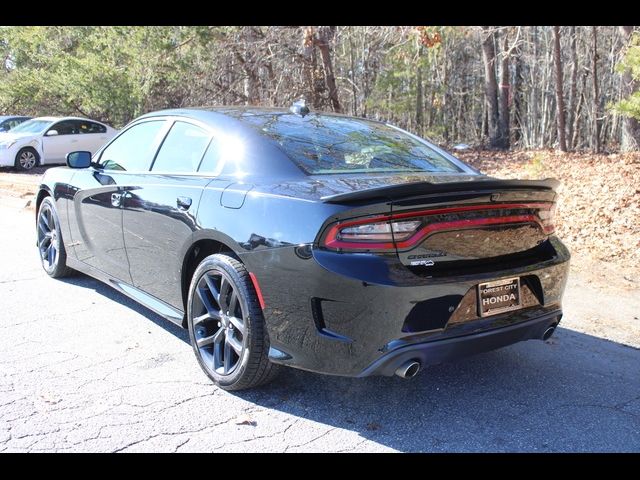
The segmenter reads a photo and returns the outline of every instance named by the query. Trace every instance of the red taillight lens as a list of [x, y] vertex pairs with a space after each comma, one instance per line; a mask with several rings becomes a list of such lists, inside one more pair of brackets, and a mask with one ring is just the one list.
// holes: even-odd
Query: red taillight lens
[[[408, 249], [414, 246], [430, 234], [440, 230], [462, 229], [492, 226], [513, 223], [538, 223], [545, 234], [553, 234], [555, 203], [532, 203], [530, 204], [498, 204], [451, 207], [378, 216], [364, 219], [343, 221], [335, 224], [330, 227], [321, 243], [324, 247], [335, 250], [392, 250], [396, 248]], [[429, 216], [498, 209], [511, 210], [530, 210], [519, 214], [452, 220], [429, 222]]]
[[555, 230], [555, 223], [556, 203], [552, 203], [549, 208], [539, 210], [538, 213], [539, 218], [544, 231], [547, 234], [552, 234]]
[[391, 242], [404, 240], [410, 237], [417, 229], [420, 225], [422, 221], [416, 220], [411, 221], [405, 221], [377, 223], [370, 223], [340, 228], [337, 235], [338, 240], [350, 241], [383, 242]]
[[415, 234], [423, 223], [420, 219], [391, 221], [391, 217], [383, 216], [362, 220], [350, 221], [336, 224], [330, 228], [323, 243], [327, 247], [333, 249], [372, 249], [395, 249], [395, 242], [407, 240]]

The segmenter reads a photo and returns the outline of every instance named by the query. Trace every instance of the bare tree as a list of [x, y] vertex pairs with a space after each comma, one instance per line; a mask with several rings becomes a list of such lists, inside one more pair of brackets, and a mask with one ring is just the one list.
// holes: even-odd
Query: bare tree
[[592, 25], [592, 76], [593, 98], [593, 117], [592, 140], [592, 147], [595, 153], [599, 153], [601, 148], [600, 145], [600, 139], [601, 121], [599, 104], [600, 106], [600, 100], [597, 65], [598, 60], [597, 45], [598, 47], [597, 38], [597, 27]]
[[[622, 122], [621, 151], [631, 151], [640, 149], [640, 122], [636, 119], [625, 115]], [[634, 81], [630, 71], [627, 69], [622, 73], [621, 82], [621, 94], [624, 99], [639, 89], [638, 81]], [[620, 32], [623, 38], [623, 43], [622, 50], [625, 51], [634, 29], [634, 26], [619, 26]]]
[[494, 148], [503, 148], [502, 139], [500, 135], [499, 124], [498, 87], [496, 78], [495, 65], [496, 61], [495, 44], [495, 33], [493, 28], [485, 26], [482, 27], [483, 32], [482, 49], [485, 77], [485, 101], [487, 108], [487, 116], [489, 140], [490, 146]]
[[574, 124], [576, 112], [577, 92], [578, 64], [578, 59], [576, 42], [577, 36], [575, 26], [571, 26], [570, 35], [571, 71], [568, 110], [568, 132], [567, 136], [568, 142], [567, 148], [573, 150], [574, 146], [573, 142], [574, 132]]
[[336, 28], [335, 26], [323, 26], [319, 28], [316, 43], [320, 52], [324, 69], [325, 82], [328, 90], [329, 99], [334, 112], [338, 112], [342, 111], [338, 96], [338, 92], [334, 75], [331, 54], [331, 49], [330, 45], [334, 37]]
[[559, 145], [560, 151], [567, 152], [565, 118], [565, 111], [563, 89], [563, 69], [560, 45], [561, 36], [559, 26], [553, 26], [554, 36], [554, 57], [556, 84], [555, 88], [556, 94], [557, 118], [557, 128]]
[[501, 76], [499, 88], [499, 134], [501, 147], [507, 149], [510, 147], [510, 113], [509, 108], [510, 90], [509, 59], [511, 51], [509, 47], [508, 31], [504, 29], [503, 38], [503, 49], [501, 57]]

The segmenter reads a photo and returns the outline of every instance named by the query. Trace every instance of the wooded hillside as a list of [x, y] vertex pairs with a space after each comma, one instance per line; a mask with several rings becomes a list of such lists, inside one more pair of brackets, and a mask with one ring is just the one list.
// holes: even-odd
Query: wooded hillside
[[73, 114], [97, 118], [119, 127], [146, 111], [170, 107], [231, 104], [240, 105], [287, 106], [303, 96], [313, 109], [333, 111], [389, 121], [443, 144], [463, 143], [496, 148], [549, 148], [598, 151], [637, 150], [640, 133], [639, 123], [628, 115], [640, 116], [640, 39], [633, 26], [559, 26], [379, 27], [374, 26], [216, 27], [0, 27], [0, 51], [5, 61], [0, 73], [0, 112], [32, 115]]

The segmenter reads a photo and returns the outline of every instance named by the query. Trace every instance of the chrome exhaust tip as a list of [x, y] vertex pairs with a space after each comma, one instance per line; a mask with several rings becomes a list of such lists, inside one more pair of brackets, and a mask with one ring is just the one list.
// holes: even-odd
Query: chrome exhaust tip
[[544, 341], [548, 340], [553, 334], [555, 332], [556, 326], [557, 325], [553, 325], [548, 328], [547, 328], [543, 334], [542, 339]]
[[407, 379], [412, 378], [420, 371], [421, 366], [420, 362], [414, 360], [410, 360], [401, 365], [395, 372], [395, 375], [399, 376], [399, 377]]

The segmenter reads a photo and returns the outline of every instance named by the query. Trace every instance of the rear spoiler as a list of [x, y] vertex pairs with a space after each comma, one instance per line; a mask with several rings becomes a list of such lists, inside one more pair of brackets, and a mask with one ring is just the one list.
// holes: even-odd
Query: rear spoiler
[[519, 189], [536, 190], [550, 190], [555, 191], [560, 184], [558, 180], [549, 178], [541, 180], [516, 180], [498, 179], [483, 177], [488, 179], [467, 181], [438, 183], [422, 182], [416, 182], [392, 185], [320, 197], [324, 203], [345, 203], [365, 201], [380, 199], [392, 200], [420, 195], [457, 192], [463, 191], [470, 192], [489, 190]]

